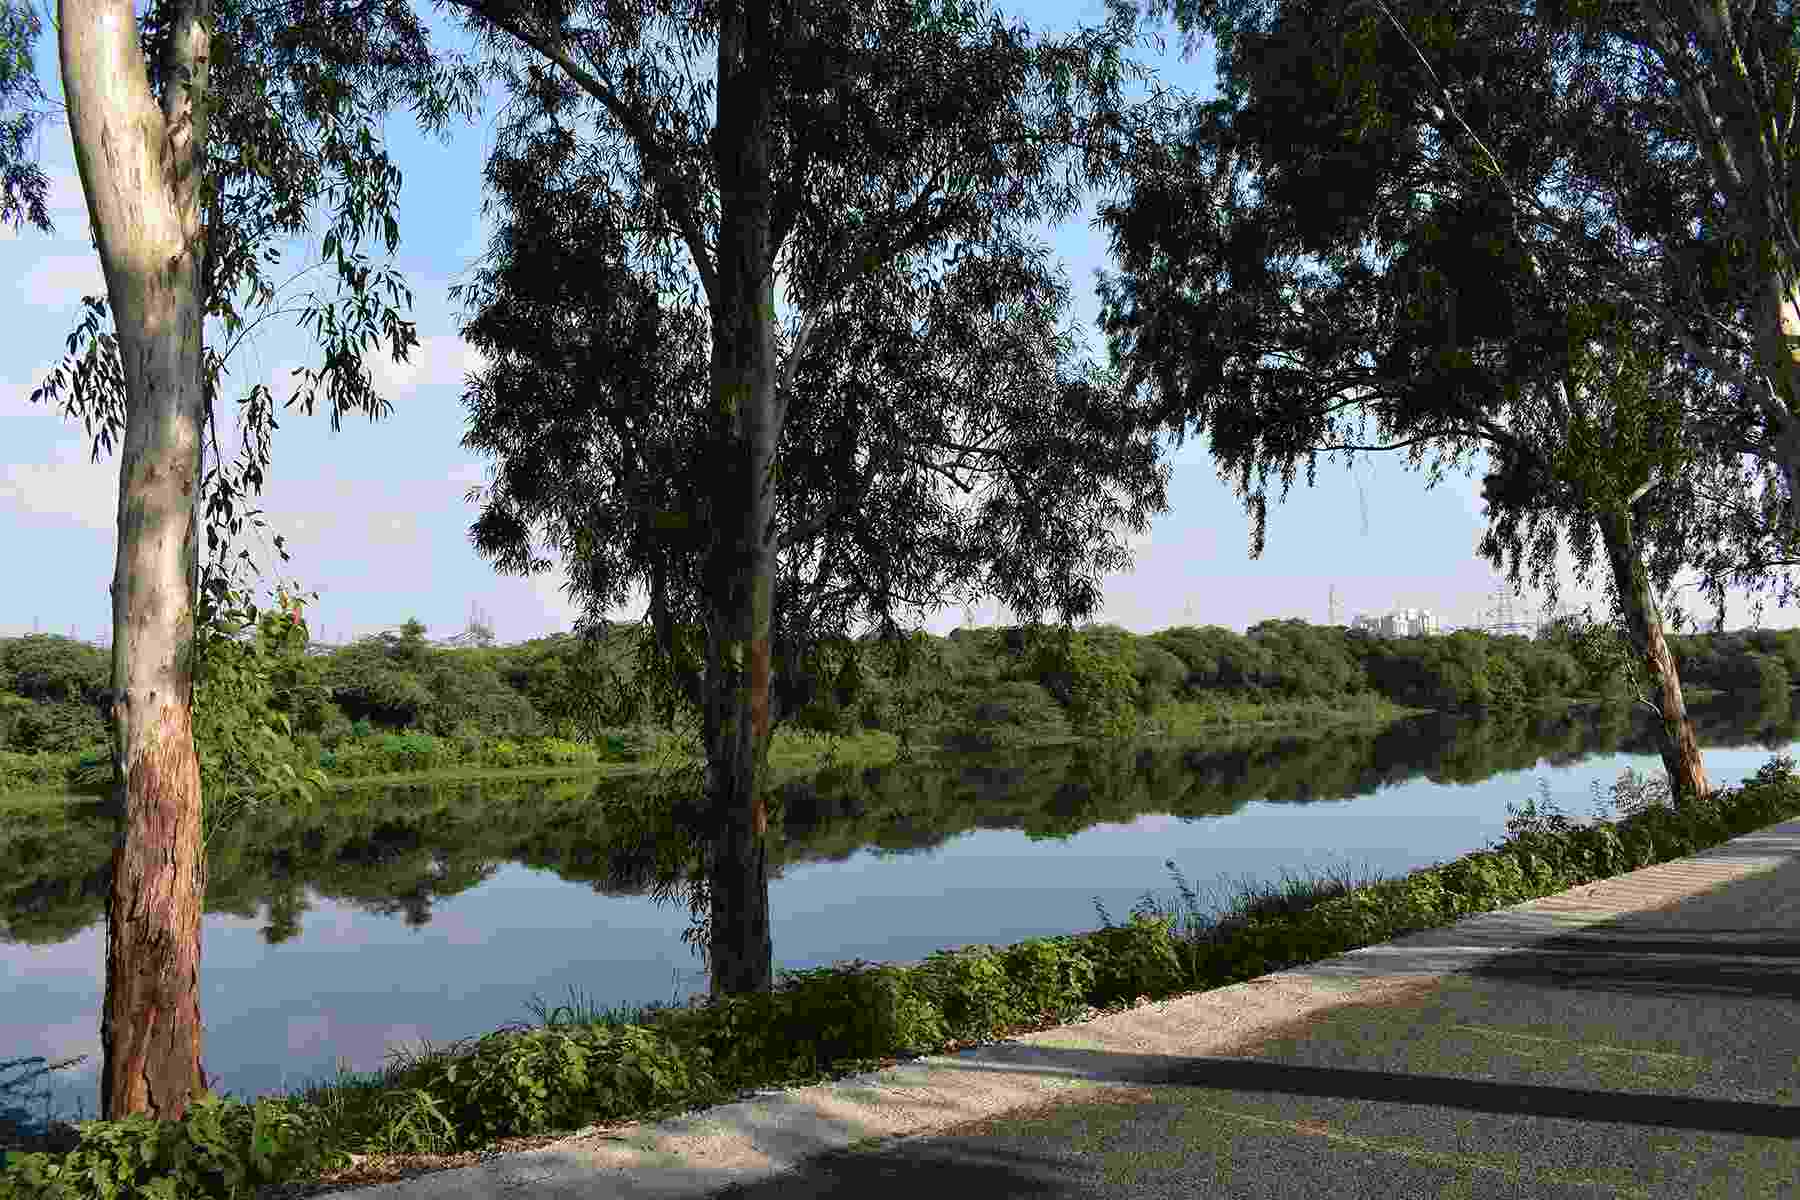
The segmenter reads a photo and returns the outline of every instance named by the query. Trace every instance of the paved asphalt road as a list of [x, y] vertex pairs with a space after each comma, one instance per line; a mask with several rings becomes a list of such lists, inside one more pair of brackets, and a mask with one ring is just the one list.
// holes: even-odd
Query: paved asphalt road
[[[1161, 1076], [923, 1136], [833, 1152], [785, 1174], [714, 1191], [719, 1200], [917, 1200], [921, 1197], [1198, 1198], [1375, 1200], [1617, 1197], [1800, 1197], [1800, 857], [1670, 905], [1492, 956], [1434, 930], [1406, 940], [1407, 970], [1469, 958], [1403, 1005], [1349, 1006], [1246, 1057], [1175, 1059]], [[1296, 972], [1394, 970], [1394, 962], [1363, 954], [1300, 968]], [[1800, 822], [1777, 827], [1786, 852], [1800, 848]], [[1739, 841], [1776, 845], [1773, 829]]]

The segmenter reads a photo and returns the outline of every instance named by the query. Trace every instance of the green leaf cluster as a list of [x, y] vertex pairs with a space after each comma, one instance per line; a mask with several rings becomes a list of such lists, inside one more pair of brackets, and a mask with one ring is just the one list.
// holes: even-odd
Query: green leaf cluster
[[105, 745], [109, 740], [106, 711], [110, 701], [111, 661], [105, 652], [65, 636], [33, 635], [0, 641], [0, 747], [19, 752], [66, 753]]
[[1047, 639], [1037, 650], [1033, 668], [1047, 687], [1067, 708], [1072, 727], [1085, 734], [1107, 738], [1130, 737], [1137, 729], [1137, 683], [1127, 652], [1116, 638], [1110, 646], [1100, 639], [1065, 629]]
[[48, 179], [39, 166], [25, 160], [25, 148], [45, 113], [25, 107], [23, 100], [48, 100], [33, 71], [32, 51], [43, 25], [29, 0], [0, 0], [0, 222], [11, 223], [17, 231], [27, 221], [44, 233], [54, 232], [47, 210]]
[[704, 1067], [705, 1058], [678, 1054], [667, 1036], [653, 1029], [578, 1025], [519, 1031], [503, 1031], [480, 1039], [468, 1054], [447, 1058], [434, 1065], [419, 1085], [426, 1095], [443, 1098], [442, 1109], [457, 1132], [455, 1146], [477, 1145], [491, 1137], [573, 1128], [592, 1120], [603, 1120], [679, 1102], [715, 1097], [719, 1091]]
[[119, 1121], [92, 1121], [79, 1124], [80, 1145], [68, 1154], [28, 1153], [9, 1156], [0, 1174], [0, 1200], [186, 1200], [196, 1197], [239, 1197], [251, 1194], [258, 1185], [305, 1176], [347, 1161], [321, 1144], [322, 1115], [301, 1104], [283, 1099], [262, 1098], [248, 1105], [206, 1094], [195, 1100], [180, 1121], [159, 1121], [140, 1113]]
[[293, 712], [321, 712], [327, 700], [316, 662], [307, 656], [308, 637], [301, 613], [303, 598], [280, 591], [276, 609], [261, 610], [246, 590], [221, 586], [204, 591], [196, 619], [193, 730], [199, 756], [207, 841], [239, 812], [281, 799], [307, 800], [328, 785], [325, 775], [313, 764], [301, 761], [294, 740]]
[[975, 749], [994, 749], [1026, 744], [1039, 739], [1066, 737], [1072, 731], [1065, 705], [1059, 704], [1044, 685], [1029, 679], [993, 682], [985, 687], [966, 689], [955, 726], [946, 735], [945, 745], [952, 748]]

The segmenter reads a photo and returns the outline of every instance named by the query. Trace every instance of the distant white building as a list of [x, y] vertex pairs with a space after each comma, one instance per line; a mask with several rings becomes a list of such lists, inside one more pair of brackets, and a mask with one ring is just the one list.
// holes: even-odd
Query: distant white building
[[1351, 627], [1382, 636], [1395, 637], [1435, 634], [1440, 631], [1439, 620], [1429, 610], [1420, 608], [1399, 608], [1381, 616], [1358, 614], [1353, 618]]

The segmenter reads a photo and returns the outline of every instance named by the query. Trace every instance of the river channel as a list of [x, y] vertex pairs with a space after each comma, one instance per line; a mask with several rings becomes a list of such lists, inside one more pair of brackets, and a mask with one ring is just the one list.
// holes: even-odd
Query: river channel
[[[824, 774], [784, 788], [771, 835], [773, 939], [776, 968], [809, 968], [851, 959], [912, 962], [937, 949], [1097, 928], [1096, 898], [1121, 922], [1147, 890], [1174, 899], [1167, 859], [1210, 901], [1238, 883], [1347, 870], [1357, 877], [1397, 874], [1457, 857], [1503, 838], [1508, 807], [1538, 796], [1540, 779], [1565, 815], [1591, 818], [1594, 784], [1609, 785], [1624, 766], [1660, 773], [1650, 721], [1627, 711], [1570, 710], [1493, 722], [1429, 715], [1386, 726], [1252, 732], [1103, 753], [1071, 747]], [[527, 1002], [566, 1003], [572, 989], [601, 1007], [683, 999], [706, 986], [700, 960], [683, 940], [688, 910], [649, 895], [643, 849], [623, 834], [604, 801], [633, 785], [577, 779], [421, 788], [375, 787], [339, 793], [313, 807], [256, 814], [220, 834], [210, 850], [202, 982], [206, 1066], [220, 1092], [252, 1097], [330, 1075], [337, 1062], [372, 1071], [393, 1048], [438, 1045], [531, 1019]], [[0, 805], [0, 1058], [90, 1056], [79, 1068], [54, 1075], [53, 1106], [65, 1118], [95, 1114], [111, 823], [92, 800]], [[1733, 785], [1800, 739], [1794, 708], [1724, 699], [1694, 707], [1714, 784]]]

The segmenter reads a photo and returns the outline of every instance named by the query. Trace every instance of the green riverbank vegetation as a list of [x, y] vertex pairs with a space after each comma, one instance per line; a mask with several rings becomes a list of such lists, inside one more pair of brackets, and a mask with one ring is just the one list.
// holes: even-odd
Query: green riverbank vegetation
[[[1171, 862], [1176, 900], [1147, 895], [1120, 925], [1096, 901], [1101, 927], [1088, 933], [942, 951], [915, 965], [853, 963], [783, 974], [773, 993], [733, 996], [694, 1007], [656, 1004], [599, 1012], [579, 999], [469, 1042], [397, 1056], [379, 1073], [315, 1081], [292, 1093], [244, 1100], [204, 1095], [181, 1121], [50, 1122], [27, 1138], [16, 1133], [0, 1175], [3, 1200], [130, 1196], [153, 1183], [180, 1197], [300, 1195], [398, 1178], [397, 1168], [464, 1166], [481, 1151], [541, 1145], [582, 1128], [658, 1119], [738, 1099], [750, 1089], [803, 1085], [1240, 981], [1682, 856], [1800, 814], [1800, 787], [1790, 758], [1777, 757], [1741, 786], [1671, 808], [1664, 787], [1625, 773], [1584, 824], [1558, 813], [1547, 795], [1510, 811], [1507, 838], [1483, 850], [1397, 878], [1287, 880], [1277, 888], [1243, 886], [1225, 907], [1207, 911]], [[28, 1115], [29, 1088], [62, 1065], [24, 1058], [0, 1064], [0, 1120]]]
[[[1387, 720], [1421, 710], [1502, 711], [1577, 698], [1624, 699], [1624, 681], [1583, 667], [1565, 630], [1531, 639], [1469, 632], [1397, 639], [1285, 619], [1263, 622], [1242, 635], [1219, 627], [1179, 627], [1141, 636], [1109, 625], [1085, 629], [1061, 647], [1018, 628], [959, 629], [944, 637], [918, 634], [915, 670], [904, 681], [862, 665], [869, 647], [852, 643], [800, 718], [778, 730], [770, 761], [778, 771], [802, 770], [831, 761], [873, 763], [918, 751], [988, 749], [1101, 735], [1196, 735], [1235, 725]], [[617, 624], [592, 641], [568, 633], [512, 645], [434, 646], [411, 619], [395, 630], [335, 648], [284, 646], [271, 625], [242, 635], [270, 641], [260, 692], [250, 700], [295, 772], [319, 771], [332, 782], [388, 780], [405, 776], [476, 777], [495, 772], [594, 770], [649, 761], [668, 753], [675, 736], [641, 701], [631, 703], [638, 626]], [[104, 650], [56, 634], [0, 639], [0, 792], [103, 790], [112, 775], [105, 723], [111, 661]], [[1763, 630], [1670, 638], [1683, 680], [1696, 689], [1784, 694], [1800, 674], [1800, 630]]]
[[[1438, 714], [1408, 722], [1227, 730], [1201, 741], [1077, 742], [986, 753], [923, 757], [913, 763], [863, 766], [842, 763], [776, 783], [768, 794], [766, 853], [770, 870], [785, 874], [810, 863], [840, 862], [865, 849], [891, 853], [927, 852], [981, 829], [1010, 829], [1036, 840], [1070, 838], [1098, 825], [1126, 825], [1149, 813], [1199, 822], [1240, 812], [1249, 804], [1348, 800], [1413, 777], [1456, 785], [1609, 754], [1654, 754], [1658, 735], [1654, 716], [1615, 705], [1595, 712], [1552, 709], [1482, 720]], [[268, 805], [240, 814], [209, 840], [204, 912], [261, 922], [260, 937], [272, 947], [298, 936], [315, 902], [342, 903], [425, 927], [440, 906], [481, 885], [499, 863], [519, 864], [613, 897], [652, 895], [666, 848], [646, 832], [644, 797], [656, 781], [639, 775], [512, 773], [495, 779], [409, 780], [330, 791], [310, 803]], [[53, 947], [102, 922], [116, 825], [99, 798], [16, 794], [0, 799], [0, 907], [7, 939], [25, 945]], [[1753, 709], [1734, 703], [1694, 707], [1697, 734], [1707, 746], [1752, 746], [1776, 751], [1800, 739], [1793, 703]], [[700, 869], [690, 852], [679, 865], [686, 876]]]

